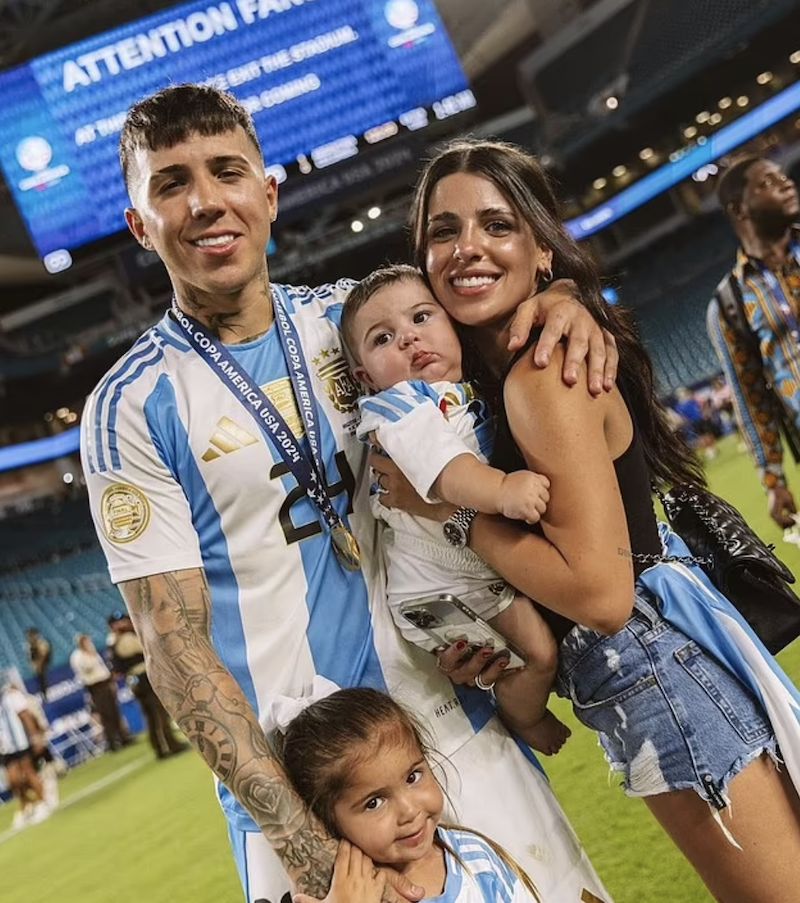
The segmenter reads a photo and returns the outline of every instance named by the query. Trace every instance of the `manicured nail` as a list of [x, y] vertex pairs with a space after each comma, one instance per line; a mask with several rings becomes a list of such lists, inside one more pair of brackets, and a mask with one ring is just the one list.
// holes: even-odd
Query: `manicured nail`
[[499, 663], [499, 668], [504, 669], [508, 666], [509, 662], [509, 658], [503, 658]]
[[493, 656], [494, 650], [492, 649], [483, 649], [480, 654], [480, 657], [484, 659], [488, 659], [492, 654]]
[[459, 651], [463, 651], [467, 646], [467, 641], [463, 640], [459, 641], [455, 643], [455, 648]]

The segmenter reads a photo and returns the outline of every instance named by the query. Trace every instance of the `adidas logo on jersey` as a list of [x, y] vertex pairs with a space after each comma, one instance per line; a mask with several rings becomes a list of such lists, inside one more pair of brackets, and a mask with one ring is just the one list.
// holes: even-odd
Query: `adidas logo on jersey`
[[[255, 436], [226, 416], [220, 419], [209, 442], [209, 447], [202, 456], [203, 461], [208, 462], [257, 442]], [[285, 377], [260, 386], [261, 390], [266, 394], [285, 421], [297, 439], [301, 438], [304, 432], [303, 427], [294, 397], [290, 379]]]
[[212, 461], [224, 454], [228, 454], [239, 449], [255, 443], [258, 439], [227, 417], [222, 417], [218, 423], [217, 427], [210, 440], [209, 447], [202, 456], [202, 460], [206, 462]]

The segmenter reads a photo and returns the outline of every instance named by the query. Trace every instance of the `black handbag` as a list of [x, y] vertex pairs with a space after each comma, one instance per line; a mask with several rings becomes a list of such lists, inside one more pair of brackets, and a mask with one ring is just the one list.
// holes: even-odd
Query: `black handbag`
[[787, 585], [795, 583], [795, 577], [774, 553], [774, 546], [765, 544], [746, 522], [738, 510], [729, 503], [702, 487], [680, 484], [665, 494], [658, 493], [669, 524], [684, 541], [712, 582], [738, 610], [771, 653], [776, 654], [800, 635], [800, 599]]

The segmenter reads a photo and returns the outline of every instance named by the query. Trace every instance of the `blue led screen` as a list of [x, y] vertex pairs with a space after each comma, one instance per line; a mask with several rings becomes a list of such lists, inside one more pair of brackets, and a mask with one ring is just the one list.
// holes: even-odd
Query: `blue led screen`
[[58, 268], [58, 256], [125, 229], [121, 213], [128, 202], [116, 157], [119, 132], [126, 110], [136, 101], [170, 83], [207, 82], [232, 91], [253, 115], [267, 162], [316, 170], [358, 153], [357, 143], [424, 127], [430, 117], [444, 118], [475, 104], [464, 74], [432, 0], [232, 0], [182, 4], [38, 58], [18, 68], [0, 73], [0, 164], [39, 254]]

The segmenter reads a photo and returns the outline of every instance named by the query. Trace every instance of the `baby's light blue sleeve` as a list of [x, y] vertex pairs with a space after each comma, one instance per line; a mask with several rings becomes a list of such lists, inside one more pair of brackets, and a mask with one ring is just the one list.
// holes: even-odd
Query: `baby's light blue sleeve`
[[438, 501], [432, 494], [432, 486], [446, 465], [459, 455], [468, 454], [476, 457], [474, 452], [457, 433], [440, 408], [440, 396], [434, 387], [420, 381], [406, 381], [370, 396], [363, 396], [359, 401], [361, 420], [357, 433], [361, 441], [368, 441], [373, 435], [384, 451], [390, 456], [423, 499], [433, 503]]

